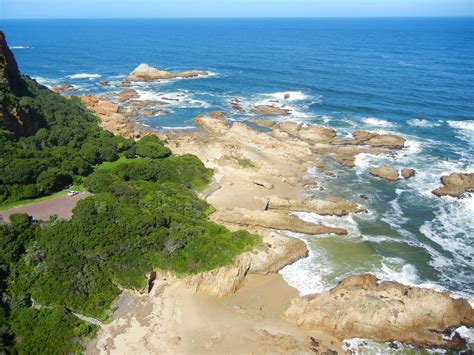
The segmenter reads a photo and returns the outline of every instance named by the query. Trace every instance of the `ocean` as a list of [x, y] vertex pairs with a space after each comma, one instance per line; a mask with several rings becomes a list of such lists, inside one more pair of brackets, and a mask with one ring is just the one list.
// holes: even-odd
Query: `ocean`
[[[171, 113], [165, 116], [143, 118], [141, 122], [153, 129], [192, 128], [194, 116], [216, 110], [226, 111], [232, 120], [245, 120], [252, 116], [233, 112], [228, 101], [238, 97], [245, 108], [260, 103], [281, 104], [286, 93], [291, 97], [285, 103], [292, 113], [285, 120], [323, 124], [336, 129], [342, 137], [355, 130], [400, 133], [408, 139], [408, 146], [395, 158], [359, 154], [354, 170], [333, 164], [337, 177], [319, 176], [316, 168], [307, 174], [319, 180], [326, 189], [317, 196], [337, 195], [362, 204], [370, 213], [339, 218], [300, 213], [300, 218], [348, 228], [349, 236], [297, 237], [305, 240], [311, 251], [310, 256], [280, 271], [286, 281], [304, 294], [319, 292], [333, 286], [346, 275], [371, 271], [383, 279], [449, 291], [474, 303], [474, 195], [460, 199], [435, 197], [431, 191], [440, 185], [439, 178], [452, 172], [474, 172], [474, 18], [362, 18], [355, 19], [102, 20], [16, 20], [0, 22], [22, 70], [45, 85], [74, 84], [81, 93], [101, 93], [115, 90], [99, 86], [99, 79], [118, 83], [141, 62], [166, 70], [206, 70], [212, 73], [209, 77], [186, 80], [171, 80], [159, 83], [136, 85], [141, 98], [160, 99], [170, 102]], [[370, 177], [368, 167], [385, 165], [416, 168], [417, 174], [413, 179], [390, 183]]]

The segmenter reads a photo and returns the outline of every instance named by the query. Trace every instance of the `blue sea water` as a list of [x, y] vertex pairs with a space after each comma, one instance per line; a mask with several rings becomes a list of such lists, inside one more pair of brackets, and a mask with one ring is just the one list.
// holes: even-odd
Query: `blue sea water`
[[[300, 213], [301, 218], [350, 228], [349, 236], [301, 237], [311, 248], [311, 257], [282, 270], [285, 279], [305, 294], [329, 288], [346, 275], [362, 272], [374, 272], [382, 278], [409, 284], [448, 290], [474, 302], [474, 196], [463, 199], [437, 198], [430, 191], [439, 186], [439, 178], [454, 171], [474, 172], [474, 18], [420, 18], [362, 19], [189, 20], [21, 20], [0, 22], [22, 70], [47, 86], [68, 83], [78, 86], [79, 92], [100, 93], [118, 89], [100, 87], [98, 80], [107, 80], [118, 83], [141, 62], [166, 70], [206, 70], [212, 73], [210, 77], [187, 80], [176, 80], [137, 86], [142, 98], [170, 100], [170, 115], [142, 119], [143, 123], [155, 129], [194, 127], [192, 119], [197, 115], [215, 110], [225, 110], [234, 120], [246, 120], [250, 115], [235, 114], [229, 106], [229, 99], [240, 98], [244, 107], [271, 102], [291, 109], [290, 120], [328, 125], [344, 136], [357, 129], [404, 134], [409, 146], [395, 159], [358, 155], [354, 170], [334, 165], [339, 177], [320, 176], [316, 169], [309, 172], [327, 189], [317, 195], [335, 194], [354, 200], [369, 210], [368, 214], [339, 219]], [[413, 179], [394, 183], [381, 182], [368, 174], [369, 167], [385, 165], [415, 168], [418, 173]], [[283, 100], [285, 92], [290, 94], [290, 100]]]

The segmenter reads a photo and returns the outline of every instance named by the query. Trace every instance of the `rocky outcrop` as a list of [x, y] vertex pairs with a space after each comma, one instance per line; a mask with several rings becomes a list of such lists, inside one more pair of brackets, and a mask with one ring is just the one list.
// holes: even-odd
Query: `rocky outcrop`
[[127, 89], [122, 91], [114, 93], [112, 94], [121, 102], [125, 102], [130, 100], [131, 99], [135, 99], [139, 97], [139, 95], [137, 91], [133, 89]]
[[82, 95], [79, 96], [81, 100], [86, 106], [89, 109], [100, 119], [100, 126], [116, 135], [134, 139], [141, 137], [144, 133], [136, 126], [130, 122], [129, 114], [122, 113], [118, 105], [110, 100], [94, 95]]
[[474, 327], [474, 311], [466, 300], [451, 298], [448, 293], [443, 293], [428, 289], [407, 286], [392, 282], [379, 282], [374, 275], [366, 274], [351, 276], [344, 280], [335, 288], [317, 295], [293, 299], [284, 312], [285, 319], [303, 327], [313, 330], [326, 332], [341, 339], [358, 337], [363, 338], [369, 338], [379, 342], [398, 341], [423, 347], [438, 347], [450, 349], [460, 349], [464, 347], [465, 343], [459, 336], [449, 337], [451, 330], [463, 326]]
[[440, 187], [433, 191], [434, 194], [440, 197], [443, 196], [448, 196], [460, 198], [464, 196], [464, 194], [470, 192], [474, 192], [474, 173], [453, 173], [447, 176], [443, 176], [441, 179], [441, 183], [445, 186]]
[[371, 132], [363, 131], [355, 131], [353, 134], [354, 139], [350, 140], [338, 139], [334, 141], [335, 144], [348, 145], [368, 145], [368, 146], [385, 148], [394, 149], [402, 149], [405, 145], [406, 139], [400, 136], [392, 134], [380, 134]]
[[321, 215], [344, 216], [353, 213], [361, 212], [363, 210], [356, 204], [346, 200], [334, 197], [322, 200], [323, 199], [294, 200], [296, 199], [284, 199], [276, 197], [269, 197], [268, 209], [273, 210], [296, 211], [315, 213]]
[[290, 110], [273, 106], [269, 105], [257, 105], [251, 109], [251, 113], [255, 114], [256, 115], [279, 116], [286, 116], [291, 114]]
[[400, 179], [398, 170], [392, 167], [386, 166], [383, 167], [373, 168], [370, 169], [370, 174], [376, 177], [382, 178], [389, 181], [396, 181]]
[[340, 228], [335, 228], [304, 221], [294, 216], [282, 213], [278, 213], [269, 211], [259, 211], [237, 208], [235, 209], [224, 210], [218, 211], [211, 215], [211, 219], [218, 223], [229, 225], [258, 229], [263, 228], [279, 230], [285, 230], [298, 233], [302, 233], [311, 235], [326, 234], [330, 234], [343, 235], [347, 234], [347, 230]]
[[167, 71], [159, 70], [146, 64], [140, 64], [136, 69], [131, 72], [131, 74], [124, 79], [126, 81], [141, 82], [160, 81], [158, 80], [181, 78], [195, 78], [201, 76], [206, 76], [210, 74], [205, 71], [195, 71], [175, 72], [171, 72]]
[[63, 84], [65, 85], [54, 86], [50, 88], [51, 90], [51, 91], [59, 93], [68, 92], [73, 92], [78, 90], [72, 85], [68, 84]]
[[158, 100], [131, 100], [127, 102], [130, 106], [138, 108], [152, 107], [159, 106], [163, 106], [168, 105], [168, 103], [164, 101]]
[[182, 281], [186, 286], [195, 292], [199, 291], [204, 292], [217, 297], [223, 297], [231, 294], [238, 290], [244, 284], [246, 274], [266, 274], [275, 273], [284, 267], [308, 255], [308, 251], [303, 241], [276, 234], [272, 234], [262, 239], [263, 247], [257, 251], [247, 252], [242, 254], [236, 258], [234, 265], [220, 268], [212, 271], [186, 277]]
[[352, 168], [355, 167], [355, 157], [354, 155], [344, 154], [336, 154], [332, 156], [332, 158], [333, 160], [346, 167]]
[[143, 109], [139, 109], [138, 112], [139, 113], [144, 116], [158, 116], [165, 115], [170, 113], [170, 111], [159, 109], [151, 109], [141, 108]]
[[414, 169], [408, 168], [405, 168], [401, 169], [401, 174], [404, 179], [409, 179], [415, 176], [416, 175], [416, 171]]
[[229, 130], [229, 122], [223, 112], [213, 112], [206, 115], [199, 116], [194, 119], [195, 123], [203, 128], [207, 131], [213, 133], [223, 133]]

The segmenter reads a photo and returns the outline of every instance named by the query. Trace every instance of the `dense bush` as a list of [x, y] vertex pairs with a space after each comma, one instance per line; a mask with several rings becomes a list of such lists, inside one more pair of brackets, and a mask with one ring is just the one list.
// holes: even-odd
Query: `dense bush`
[[105, 161], [113, 161], [117, 159], [120, 152], [128, 150], [134, 146], [134, 142], [120, 137], [115, 137], [98, 126], [96, 120], [83, 106], [78, 98], [66, 99], [44, 88], [27, 78], [22, 78], [24, 96], [18, 98], [7, 91], [6, 87], [0, 85], [0, 91], [13, 104], [19, 105], [33, 117], [41, 127], [34, 135], [16, 138], [7, 132], [1, 130], [0, 137], [0, 203], [8, 203], [43, 196], [62, 189], [69, 185], [75, 176], [88, 175], [93, 171], [93, 166]]
[[207, 220], [212, 207], [197, 197], [195, 191], [203, 188], [211, 181], [212, 171], [206, 168], [199, 159], [191, 155], [173, 156], [158, 138], [146, 137], [137, 142], [113, 136], [98, 127], [95, 118], [87, 112], [76, 98], [66, 99], [43, 88], [28, 79], [24, 79], [26, 96], [18, 98], [0, 90], [0, 97], [7, 96], [35, 115], [42, 128], [33, 135], [16, 139], [10, 132], [0, 131], [0, 203], [13, 202], [49, 194], [74, 182], [81, 183], [95, 195], [78, 203], [70, 221], [53, 219], [37, 223], [25, 215], [12, 215], [9, 224], [0, 224], [0, 353], [72, 353], [82, 351], [81, 341], [95, 334], [95, 327], [81, 321], [72, 314], [70, 310], [102, 319], [106, 318], [111, 304], [123, 288], [143, 288], [147, 283], [145, 275], [156, 269], [168, 270], [180, 275], [210, 270], [231, 263], [238, 254], [251, 249], [259, 242], [259, 238], [246, 232], [232, 232]]

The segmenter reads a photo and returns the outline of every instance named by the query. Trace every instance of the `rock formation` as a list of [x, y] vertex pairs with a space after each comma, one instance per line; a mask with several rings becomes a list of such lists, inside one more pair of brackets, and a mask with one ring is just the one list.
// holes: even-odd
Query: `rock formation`
[[335, 197], [322, 200], [318, 199], [294, 200], [296, 199], [284, 199], [277, 197], [269, 197], [268, 210], [277, 210], [296, 211], [316, 213], [316, 214], [323, 215], [344, 216], [353, 213], [362, 212], [361, 208], [355, 203]]
[[257, 106], [256, 106], [251, 109], [251, 113], [258, 115], [277, 116], [286, 116], [291, 114], [290, 110], [273, 106], [269, 105], [259, 105]]
[[358, 337], [363, 338], [369, 338], [379, 342], [398, 341], [423, 347], [438, 347], [450, 349], [462, 349], [466, 343], [458, 336], [448, 337], [452, 330], [460, 326], [474, 327], [474, 311], [466, 300], [451, 298], [448, 293], [443, 293], [428, 289], [406, 286], [392, 282], [379, 282], [375, 276], [368, 274], [348, 277], [333, 289], [316, 295], [293, 299], [284, 312], [284, 318], [308, 329], [326, 332], [342, 339]]
[[137, 68], [133, 70], [129, 76], [124, 79], [126, 81], [139, 82], [160, 81], [158, 80], [181, 78], [195, 78], [201, 76], [206, 76], [210, 74], [205, 71], [194, 71], [176, 72], [172, 72], [159, 70], [146, 64], [140, 64]]
[[69, 92], [73, 92], [78, 90], [72, 85], [68, 84], [63, 84], [65, 85], [54, 86], [50, 88], [53, 91], [58, 93]]
[[137, 91], [133, 89], [127, 89], [122, 91], [114, 93], [112, 94], [121, 102], [125, 102], [131, 99], [135, 99], [139, 97], [139, 95]]
[[[2, 95], [2, 99], [0, 102], [0, 129], [3, 128], [13, 133], [16, 137], [34, 134], [43, 124], [39, 119], [35, 117], [34, 112], [28, 112], [16, 101]], [[3, 94], [11, 93], [15, 96], [20, 97], [28, 93], [24, 83], [20, 75], [19, 69], [13, 54], [8, 45], [4, 33], [0, 30], [0, 93]]]
[[134, 139], [146, 134], [142, 129], [131, 122], [128, 115], [120, 112], [120, 109], [118, 105], [110, 100], [94, 95], [82, 95], [80, 97], [81, 101], [100, 119], [100, 126], [116, 135], [120, 135], [125, 137]]
[[286, 214], [267, 211], [262, 211], [248, 210], [240, 208], [225, 210], [218, 211], [211, 215], [211, 219], [217, 223], [223, 224], [229, 226], [245, 227], [256, 230], [266, 228], [280, 230], [285, 230], [298, 233], [302, 233], [310, 235], [327, 234], [345, 235], [347, 233], [346, 229], [329, 227], [304, 221], [294, 216]]
[[401, 175], [402, 175], [404, 179], [409, 179], [415, 176], [416, 175], [416, 171], [414, 169], [408, 168], [403, 168], [405, 169], [401, 169]]
[[383, 167], [373, 168], [370, 169], [370, 174], [377, 177], [382, 178], [389, 181], [396, 181], [400, 179], [398, 170], [392, 167], [386, 166]]
[[440, 187], [433, 191], [434, 194], [440, 197], [443, 196], [450, 196], [460, 198], [466, 193], [470, 192], [474, 192], [474, 173], [453, 173], [447, 176], [443, 176], [441, 179], [441, 183], [445, 186]]
[[273, 233], [263, 238], [263, 242], [264, 248], [258, 251], [249, 252], [242, 254], [236, 258], [234, 265], [220, 268], [212, 271], [186, 277], [182, 281], [186, 286], [196, 292], [202, 291], [217, 297], [223, 297], [233, 293], [239, 289], [243, 284], [247, 274], [266, 274], [275, 273], [284, 267], [308, 255], [308, 251], [303, 241]]

